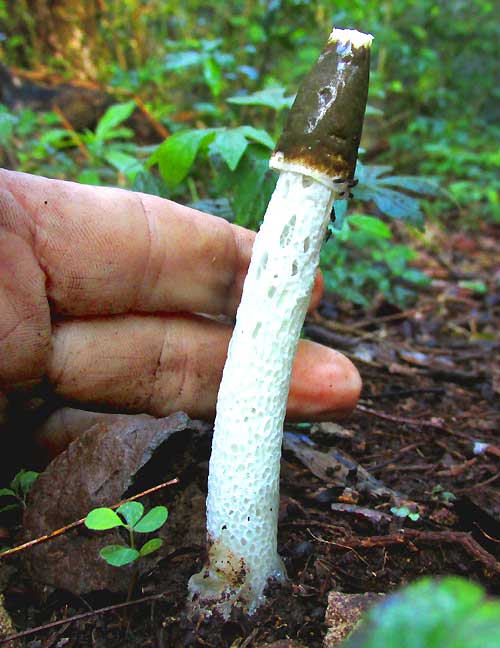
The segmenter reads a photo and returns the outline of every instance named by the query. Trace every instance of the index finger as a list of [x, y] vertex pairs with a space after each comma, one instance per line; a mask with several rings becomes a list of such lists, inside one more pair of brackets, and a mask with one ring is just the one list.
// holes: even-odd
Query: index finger
[[47, 278], [47, 295], [58, 312], [67, 315], [115, 314], [130, 311], [194, 311], [232, 315], [238, 304], [252, 249], [254, 233], [218, 218], [177, 204], [165, 199], [115, 188], [95, 187], [0, 170], [0, 189], [7, 189], [28, 214], [24, 235], [31, 240], [35, 255]]

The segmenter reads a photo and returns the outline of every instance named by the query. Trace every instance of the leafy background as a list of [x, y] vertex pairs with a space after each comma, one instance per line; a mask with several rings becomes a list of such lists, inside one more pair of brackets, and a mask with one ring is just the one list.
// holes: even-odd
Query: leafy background
[[[419, 267], [417, 250], [430, 242], [421, 231], [426, 217], [429, 226], [453, 230], [481, 228], [482, 223], [500, 223], [499, 89], [495, 77], [500, 30], [493, 2], [480, 0], [447, 2], [398, 0], [310, 1], [300, 0], [234, 1], [209, 5], [197, 1], [91, 0], [85, 3], [39, 0], [35, 3], [0, 1], [0, 55], [6, 64], [34, 72], [37, 79], [95, 82], [111, 94], [115, 102], [93, 128], [77, 132], [57, 114], [0, 106], [0, 160], [6, 167], [89, 183], [117, 185], [166, 196], [257, 230], [276, 180], [267, 163], [301, 78], [314, 63], [332, 26], [357, 28], [375, 34], [369, 102], [357, 175], [360, 181], [349, 204], [337, 207], [335, 234], [324, 247], [322, 262], [327, 290], [367, 309], [378, 294], [401, 308], [411, 303], [430, 280]], [[146, 144], [129, 123], [138, 106], [164, 136]]]

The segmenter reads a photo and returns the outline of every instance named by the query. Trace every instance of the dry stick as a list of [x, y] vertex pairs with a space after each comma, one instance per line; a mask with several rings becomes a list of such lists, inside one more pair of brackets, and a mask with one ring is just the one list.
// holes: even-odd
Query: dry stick
[[72, 124], [67, 118], [61, 109], [57, 104], [53, 104], [52, 108], [54, 112], [58, 115], [62, 122], [65, 129], [70, 132], [76, 144], [83, 155], [87, 160], [91, 160], [91, 156], [85, 145], [75, 130]]
[[164, 139], [168, 138], [170, 134], [166, 128], [151, 114], [147, 107], [139, 96], [134, 95], [133, 99], [139, 109], [150, 123], [156, 132]]
[[432, 309], [435, 305], [429, 304], [423, 306], [392, 314], [378, 317], [369, 318], [355, 322], [349, 325], [352, 330], [354, 330], [375, 324], [386, 322], [395, 321], [407, 318], [417, 314], [419, 314]]
[[497, 473], [488, 479], [470, 486], [458, 489], [454, 489], [455, 494], [463, 494], [477, 489], [488, 485], [500, 478], [500, 473]]
[[366, 407], [362, 405], [358, 405], [356, 410], [382, 419], [397, 423], [413, 426], [427, 427], [440, 430], [464, 439], [472, 443], [471, 438], [466, 434], [456, 431], [452, 431], [447, 428], [442, 420], [436, 417], [430, 420], [424, 419], [420, 420], [414, 418], [394, 416], [383, 412]]
[[[35, 545], [45, 542], [65, 533], [69, 530], [77, 527], [81, 525], [85, 522], [86, 517], [84, 517], [50, 533], [35, 539], [29, 541], [23, 544], [0, 553], [0, 559], [1, 559]], [[179, 483], [179, 478], [174, 478], [174, 479], [148, 489], [129, 498], [123, 500], [109, 507], [110, 509], [115, 509], [124, 504], [159, 490], [165, 487]]]
[[361, 547], [362, 548], [384, 547], [388, 545], [397, 544], [403, 544], [409, 540], [413, 540], [431, 544], [446, 543], [457, 544], [461, 545], [464, 550], [479, 561], [494, 573], [500, 574], [500, 563], [474, 539], [469, 533], [463, 532], [444, 532], [422, 531], [406, 529], [399, 533], [382, 536], [373, 536], [366, 538], [341, 538], [339, 542], [326, 540], [322, 539], [322, 541], [340, 549], [348, 550]]
[[15, 640], [46, 630], [63, 625], [68, 624], [100, 614], [109, 612], [150, 601], [159, 599], [167, 595], [171, 594], [171, 592], [163, 592], [159, 594], [152, 595], [131, 601], [112, 605], [88, 612], [79, 614], [71, 617], [52, 622], [11, 635], [0, 639], [0, 644], [6, 643]]

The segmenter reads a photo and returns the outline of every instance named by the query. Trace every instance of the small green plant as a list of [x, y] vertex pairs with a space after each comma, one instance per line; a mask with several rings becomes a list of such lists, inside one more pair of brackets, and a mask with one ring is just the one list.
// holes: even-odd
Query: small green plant
[[110, 508], [103, 507], [94, 509], [88, 514], [85, 520], [85, 526], [91, 530], [100, 531], [123, 527], [128, 533], [128, 546], [114, 544], [103, 547], [100, 551], [100, 557], [112, 566], [120, 567], [134, 562], [139, 558], [151, 554], [160, 548], [164, 541], [160, 538], [152, 538], [137, 549], [135, 534], [151, 533], [161, 528], [168, 518], [168, 509], [163, 506], [156, 506], [144, 515], [144, 507], [141, 503], [133, 501], [122, 505], [115, 511]]
[[397, 517], [405, 519], [407, 518], [414, 522], [420, 519], [420, 515], [417, 511], [412, 511], [408, 506], [404, 505], [399, 507], [391, 507], [390, 511]]
[[0, 488], [0, 497], [8, 497], [14, 500], [10, 503], [0, 508], [0, 512], [3, 512], [17, 508], [26, 509], [26, 498], [29, 492], [39, 475], [39, 473], [35, 471], [25, 470], [20, 470], [10, 483], [10, 488]]
[[438, 500], [448, 504], [456, 501], [457, 497], [452, 492], [445, 490], [442, 486], [438, 484], [438, 485], [434, 486], [431, 493], [431, 497]]
[[399, 591], [392, 594], [368, 611], [360, 624], [343, 644], [341, 648], [498, 648], [500, 644], [500, 601], [486, 598], [483, 589], [478, 585], [457, 577], [447, 577], [440, 580], [428, 578], [424, 578]]
[[404, 308], [416, 299], [418, 288], [428, 284], [429, 280], [425, 274], [408, 264], [418, 255], [406, 245], [394, 243], [391, 228], [379, 218], [364, 214], [352, 214], [344, 219], [336, 207], [337, 217], [335, 235], [323, 247], [321, 254], [321, 266], [324, 270], [325, 288], [340, 297], [363, 306], [368, 306], [376, 293], [382, 294], [392, 303]]

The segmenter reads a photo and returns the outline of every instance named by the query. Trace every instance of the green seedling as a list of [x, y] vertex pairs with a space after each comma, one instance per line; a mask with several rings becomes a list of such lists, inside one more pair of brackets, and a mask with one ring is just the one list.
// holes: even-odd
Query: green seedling
[[432, 490], [431, 495], [433, 499], [437, 499], [445, 503], [449, 504], [454, 502], [457, 498], [452, 492], [444, 490], [441, 485], [435, 485]]
[[129, 546], [114, 544], [103, 547], [99, 552], [102, 559], [112, 566], [120, 567], [134, 562], [139, 558], [150, 554], [159, 549], [163, 543], [162, 538], [153, 538], [149, 540], [139, 548], [136, 545], [135, 533], [151, 533], [161, 528], [168, 518], [168, 509], [163, 506], [156, 506], [144, 515], [144, 507], [141, 503], [133, 501], [122, 505], [114, 511], [110, 508], [103, 507], [94, 509], [88, 514], [85, 520], [85, 526], [92, 530], [100, 531], [123, 527], [129, 533]]
[[0, 497], [8, 497], [14, 500], [10, 503], [0, 508], [0, 512], [3, 512], [18, 508], [25, 509], [26, 507], [26, 498], [29, 491], [40, 474], [34, 471], [26, 470], [20, 470], [10, 483], [10, 488], [0, 488]]
[[420, 513], [411, 511], [408, 506], [401, 506], [399, 507], [391, 507], [391, 513], [397, 517], [404, 518], [408, 518], [412, 521], [417, 521], [420, 517]]

